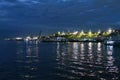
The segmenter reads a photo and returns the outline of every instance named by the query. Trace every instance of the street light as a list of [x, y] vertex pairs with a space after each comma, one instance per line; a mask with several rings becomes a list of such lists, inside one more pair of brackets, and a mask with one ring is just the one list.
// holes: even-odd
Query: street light
[[102, 33], [101, 32], [101, 30], [98, 30], [98, 34]]
[[112, 29], [110, 27], [108, 30], [109, 35], [111, 32], [112, 34]]
[[90, 29], [88, 35], [89, 36], [91, 37], [92, 35], [92, 33]]
[[82, 36], [84, 33], [83, 29], [81, 32]]
[[92, 33], [90, 29], [89, 31], [89, 35], [93, 34]]

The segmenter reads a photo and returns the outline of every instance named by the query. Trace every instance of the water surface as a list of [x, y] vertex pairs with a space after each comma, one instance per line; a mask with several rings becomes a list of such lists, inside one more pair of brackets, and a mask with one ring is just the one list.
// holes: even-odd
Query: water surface
[[0, 44], [0, 80], [120, 80], [120, 52], [120, 47], [107, 46], [102, 43], [90, 43], [92, 42], [86, 43], [75, 42], [71, 43], [69, 42], [65, 43], [63, 42], [61, 43], [57, 42], [53, 43], [42, 43], [36, 44], [21, 42], [17, 42], [1, 41]]

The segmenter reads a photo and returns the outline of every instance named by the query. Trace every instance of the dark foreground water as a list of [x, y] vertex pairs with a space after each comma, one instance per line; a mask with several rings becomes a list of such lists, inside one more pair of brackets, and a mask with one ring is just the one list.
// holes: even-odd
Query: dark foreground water
[[104, 44], [100, 43], [76, 43], [78, 42], [70, 43], [58, 43], [60, 42], [52, 43], [40, 43], [36, 45], [34, 44], [27, 44], [24, 42], [17, 42], [1, 41], [0, 44], [0, 80], [120, 80], [120, 47], [106, 46]]

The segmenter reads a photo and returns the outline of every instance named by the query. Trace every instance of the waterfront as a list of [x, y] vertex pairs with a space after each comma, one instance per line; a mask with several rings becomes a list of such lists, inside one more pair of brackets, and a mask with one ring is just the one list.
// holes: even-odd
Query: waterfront
[[27, 41], [25, 42], [31, 41], [35, 41], [42, 42], [40, 41], [45, 42], [103, 42], [107, 40], [120, 40], [120, 30], [118, 29], [112, 29], [110, 28], [106, 31], [97, 30], [99, 31], [97, 32], [93, 32], [90, 30], [86, 32], [85, 33], [82, 29], [81, 33], [80, 31], [69, 32], [65, 32], [64, 31], [62, 32], [57, 31], [59, 32], [52, 34], [50, 34], [45, 36], [44, 34], [44, 36], [40, 34], [35, 36], [30, 35], [25, 37], [17, 37], [19, 36], [12, 38], [6, 38], [3, 40], [12, 41]]
[[52, 42], [44, 43], [42, 42], [38, 44], [28, 44], [24, 42], [14, 41], [4, 41], [0, 42], [0, 54], [1, 52], [0, 60], [0, 80], [119, 80], [120, 78], [119, 76], [120, 72], [120, 56], [119, 51], [120, 53], [120, 48], [119, 46], [115, 47], [109, 45], [107, 46], [100, 42], [96, 43], [88, 42], [84, 43], [80, 42]]

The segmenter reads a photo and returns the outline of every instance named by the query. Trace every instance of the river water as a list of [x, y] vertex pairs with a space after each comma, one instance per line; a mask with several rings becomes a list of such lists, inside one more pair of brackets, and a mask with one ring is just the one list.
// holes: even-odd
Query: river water
[[23, 42], [5, 41], [1, 41], [0, 44], [0, 80], [120, 80], [120, 47], [118, 46], [112, 47], [114, 46], [105, 45], [102, 43], [95, 43], [89, 42], [85, 43], [77, 42], [56, 42], [42, 43], [42, 42], [38, 44], [28, 43]]

